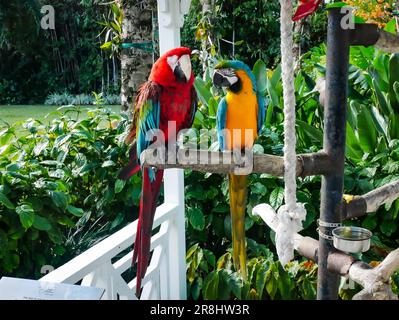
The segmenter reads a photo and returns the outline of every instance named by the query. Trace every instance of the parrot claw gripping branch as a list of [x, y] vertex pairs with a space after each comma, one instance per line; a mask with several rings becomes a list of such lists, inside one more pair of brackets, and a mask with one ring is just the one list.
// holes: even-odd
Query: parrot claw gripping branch
[[[253, 209], [253, 213], [259, 215], [271, 229], [277, 232], [277, 248], [281, 262], [284, 264], [293, 258], [293, 249], [297, 250], [299, 254], [318, 263], [318, 299], [330, 300], [338, 298], [339, 276], [349, 277], [364, 288], [353, 299], [397, 299], [390, 287], [389, 278], [399, 267], [399, 248], [391, 252], [379, 266], [372, 268], [349, 254], [334, 248], [331, 234], [332, 226], [340, 225], [342, 221], [366, 215], [377, 210], [383, 204], [392, 202], [399, 197], [399, 180], [390, 183], [361, 196], [353, 196], [343, 195], [346, 109], [347, 101], [347, 87], [349, 60], [349, 49], [351, 45], [374, 46], [382, 50], [399, 54], [399, 37], [380, 29], [374, 24], [355, 24], [354, 29], [343, 29], [341, 22], [345, 15], [340, 8], [328, 8], [326, 102], [324, 117], [324, 140], [323, 151], [302, 155], [295, 155], [295, 99], [293, 85], [294, 73], [292, 59], [292, 20], [296, 21], [313, 13], [321, 4], [321, 0], [301, 0], [294, 15], [291, 0], [280, 0], [281, 6], [282, 58], [285, 124], [285, 148], [284, 157], [268, 155], [252, 155], [252, 173], [267, 173], [277, 176], [285, 176], [285, 205], [280, 208], [276, 214], [268, 204], [261, 204]], [[160, 170], [171, 168], [188, 169], [229, 175], [230, 195], [230, 203], [232, 218], [237, 221], [233, 231], [233, 257], [236, 268], [240, 269], [244, 277], [246, 273], [245, 240], [241, 224], [243, 204], [246, 200], [246, 175], [235, 175], [237, 167], [232, 156], [230, 164], [225, 162], [224, 153], [229, 152], [236, 147], [240, 149], [252, 147], [251, 143], [234, 146], [221, 134], [223, 128], [236, 126], [232, 110], [234, 91], [238, 92], [242, 84], [237, 84], [237, 73], [244, 72], [249, 81], [252, 96], [257, 96], [256, 81], [251, 81], [253, 76], [244, 64], [237, 61], [224, 61], [217, 67], [214, 77], [214, 84], [221, 86], [230, 87], [230, 93], [221, 102], [218, 109], [218, 128], [220, 145], [223, 152], [213, 152], [202, 150], [195, 150], [182, 161], [169, 161], [165, 159], [162, 163], [154, 157], [150, 150], [144, 150], [141, 156], [141, 164], [143, 168], [156, 167]], [[302, 177], [322, 174], [319, 241], [298, 234], [302, 227], [301, 221], [306, 217], [306, 211], [303, 204], [296, 203], [296, 177]], [[263, 102], [258, 100], [256, 116], [256, 123], [246, 122], [246, 127], [258, 132], [259, 126], [263, 126]], [[207, 164], [199, 163], [198, 159], [219, 159], [219, 163]]]

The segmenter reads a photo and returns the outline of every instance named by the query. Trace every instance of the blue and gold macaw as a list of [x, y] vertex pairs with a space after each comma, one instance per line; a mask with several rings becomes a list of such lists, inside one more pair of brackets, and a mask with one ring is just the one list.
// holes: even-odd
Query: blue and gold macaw
[[[259, 92], [255, 76], [247, 65], [240, 61], [234, 60], [220, 62], [216, 67], [213, 79], [214, 86], [225, 87], [227, 90], [227, 94], [219, 103], [217, 114], [217, 127], [219, 144], [222, 151], [229, 150], [237, 150], [251, 149], [262, 128], [265, 120], [266, 110], [266, 100], [263, 94]], [[240, 271], [245, 279], [247, 274], [246, 257], [245, 228], [245, 216], [247, 197], [247, 175], [241, 175], [229, 174], [229, 184], [230, 206], [232, 225], [233, 257], [233, 261], [236, 269]], [[252, 131], [249, 136], [245, 134], [246, 129]], [[239, 134], [234, 134], [232, 130], [240, 130]]]

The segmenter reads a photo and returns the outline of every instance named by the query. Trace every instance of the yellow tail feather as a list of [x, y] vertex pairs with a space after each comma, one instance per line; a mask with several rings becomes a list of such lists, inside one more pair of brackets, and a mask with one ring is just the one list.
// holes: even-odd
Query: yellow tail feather
[[240, 270], [245, 280], [246, 279], [247, 273], [246, 253], [245, 232], [245, 217], [247, 198], [247, 176], [242, 175], [238, 176], [229, 173], [229, 183], [230, 205], [232, 224], [233, 257], [233, 262], [236, 270]]

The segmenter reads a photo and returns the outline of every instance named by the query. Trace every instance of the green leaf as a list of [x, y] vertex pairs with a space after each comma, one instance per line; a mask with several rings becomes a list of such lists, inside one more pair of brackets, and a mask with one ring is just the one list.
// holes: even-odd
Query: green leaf
[[377, 217], [378, 216], [369, 214], [370, 215], [367, 215], [365, 219], [364, 219], [362, 223], [362, 227], [372, 231], [373, 230], [374, 230], [377, 225]]
[[316, 128], [301, 120], [297, 119], [296, 121], [297, 127], [298, 125], [298, 130], [302, 130], [315, 144], [321, 144], [323, 140], [323, 134], [321, 130]]
[[43, 231], [47, 231], [51, 229], [52, 228], [51, 224], [47, 218], [42, 217], [38, 215], [35, 215], [33, 225], [33, 227], [39, 230]]
[[49, 140], [45, 139], [42, 140], [42, 141], [36, 144], [33, 150], [34, 155], [37, 156], [41, 154], [43, 150], [45, 150], [49, 143]]
[[17, 206], [16, 209], [15, 208], [16, 212], [19, 215], [20, 221], [23, 227], [26, 229], [30, 228], [33, 224], [34, 222], [35, 216], [33, 208], [29, 205], [27, 204], [23, 204], [25, 205]]
[[209, 273], [205, 279], [204, 281], [203, 288], [203, 296], [204, 300], [216, 300], [218, 297], [219, 277], [219, 275], [218, 271], [214, 271], [210, 273]]
[[380, 225], [380, 229], [382, 233], [389, 237], [390, 236], [397, 230], [397, 226], [396, 222], [390, 219], [384, 219], [383, 223]]
[[207, 108], [208, 108], [208, 103], [211, 98], [213, 98], [211, 93], [209, 89], [207, 87], [205, 82], [201, 79], [197, 77], [195, 80], [194, 85], [198, 95], [198, 97], [202, 104]]
[[262, 183], [258, 182], [257, 182], [256, 183], [250, 186], [251, 193], [257, 194], [264, 195], [267, 193], [267, 189]]
[[361, 160], [364, 153], [360, 147], [360, 142], [358, 139], [349, 123], [347, 121], [346, 130], [346, 153], [348, 157], [357, 161]]
[[267, 71], [266, 64], [261, 60], [257, 60], [253, 68], [253, 74], [255, 75], [257, 86], [257, 90], [260, 94], [264, 95], [266, 94], [267, 86]]
[[63, 210], [67, 209], [68, 201], [67, 195], [62, 192], [54, 191], [49, 191], [49, 194], [54, 204], [59, 208]]
[[112, 47], [112, 43], [111, 41], [107, 41], [109, 42], [106, 42], [99, 47], [104, 50], [108, 50]]
[[270, 268], [266, 273], [266, 290], [269, 295], [272, 298], [270, 299], [274, 299], [276, 293], [278, 288], [278, 284], [276, 279], [274, 276], [274, 272], [272, 268]]
[[218, 107], [218, 103], [213, 97], [209, 99], [208, 106], [208, 110], [209, 116], [213, 117], [216, 116]]
[[284, 198], [284, 189], [281, 187], [277, 187], [271, 192], [269, 200], [270, 205], [275, 209], [277, 209], [282, 205]]
[[387, 115], [391, 114], [392, 110], [389, 106], [386, 98], [382, 92], [379, 84], [375, 78], [374, 79], [373, 77], [372, 82], [374, 89], [374, 93], [376, 97], [379, 107], [382, 113]]
[[360, 142], [361, 147], [365, 152], [372, 153], [375, 149], [377, 145], [377, 135], [373, 120], [368, 109], [363, 107], [358, 116], [358, 134]]
[[397, 23], [395, 18], [392, 19], [385, 25], [384, 30], [388, 32], [392, 33], [396, 35], [396, 25]]
[[331, 8], [339, 8], [347, 6], [348, 4], [344, 2], [331, 2], [333, 3], [328, 3], [326, 6], [326, 8], [330, 9]]
[[190, 207], [187, 211], [187, 215], [190, 223], [195, 230], [197, 230], [202, 231], [205, 227], [205, 218], [201, 210], [195, 207], [191, 208]]
[[191, 293], [194, 300], [198, 300], [201, 291], [203, 286], [203, 282], [202, 278], [198, 277], [197, 277], [194, 282], [191, 288]]
[[84, 213], [84, 210], [71, 205], [68, 205], [66, 209], [67, 209], [67, 211], [75, 216], [80, 217], [82, 217]]
[[15, 209], [15, 207], [11, 201], [10, 201], [6, 195], [1, 192], [0, 193], [0, 203], [2, 203], [6, 208], [11, 209]]
[[115, 162], [111, 160], [108, 160], [106, 161], [102, 164], [103, 169], [104, 168], [110, 167], [115, 165]]
[[126, 180], [117, 179], [117, 181], [115, 183], [115, 191], [114, 189], [115, 194], [116, 194], [120, 193], [123, 189], [126, 183]]
[[278, 107], [279, 105], [279, 97], [276, 92], [275, 87], [272, 86], [272, 83], [270, 79], [268, 79], [267, 82], [267, 89], [268, 95], [269, 95], [271, 99], [271, 102], [268, 107], [269, 109], [271, 104], [272, 105]]
[[210, 251], [206, 249], [204, 249], [202, 250], [205, 258], [208, 263], [214, 268], [216, 263], [215, 255]]
[[256, 274], [256, 290], [258, 294], [259, 298], [261, 298], [266, 284], [267, 277], [266, 277], [268, 269], [269, 268], [265, 268], [264, 265], [260, 265], [260, 266]]

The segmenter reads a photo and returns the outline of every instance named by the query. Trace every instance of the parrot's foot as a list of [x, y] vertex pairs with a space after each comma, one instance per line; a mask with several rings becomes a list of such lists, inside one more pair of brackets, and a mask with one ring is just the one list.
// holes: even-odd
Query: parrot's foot
[[237, 149], [233, 150], [233, 154], [234, 172], [235, 175], [248, 175], [252, 173], [253, 167], [253, 153], [252, 149], [245, 148], [244, 152], [243, 154], [241, 150], [237, 150]]

